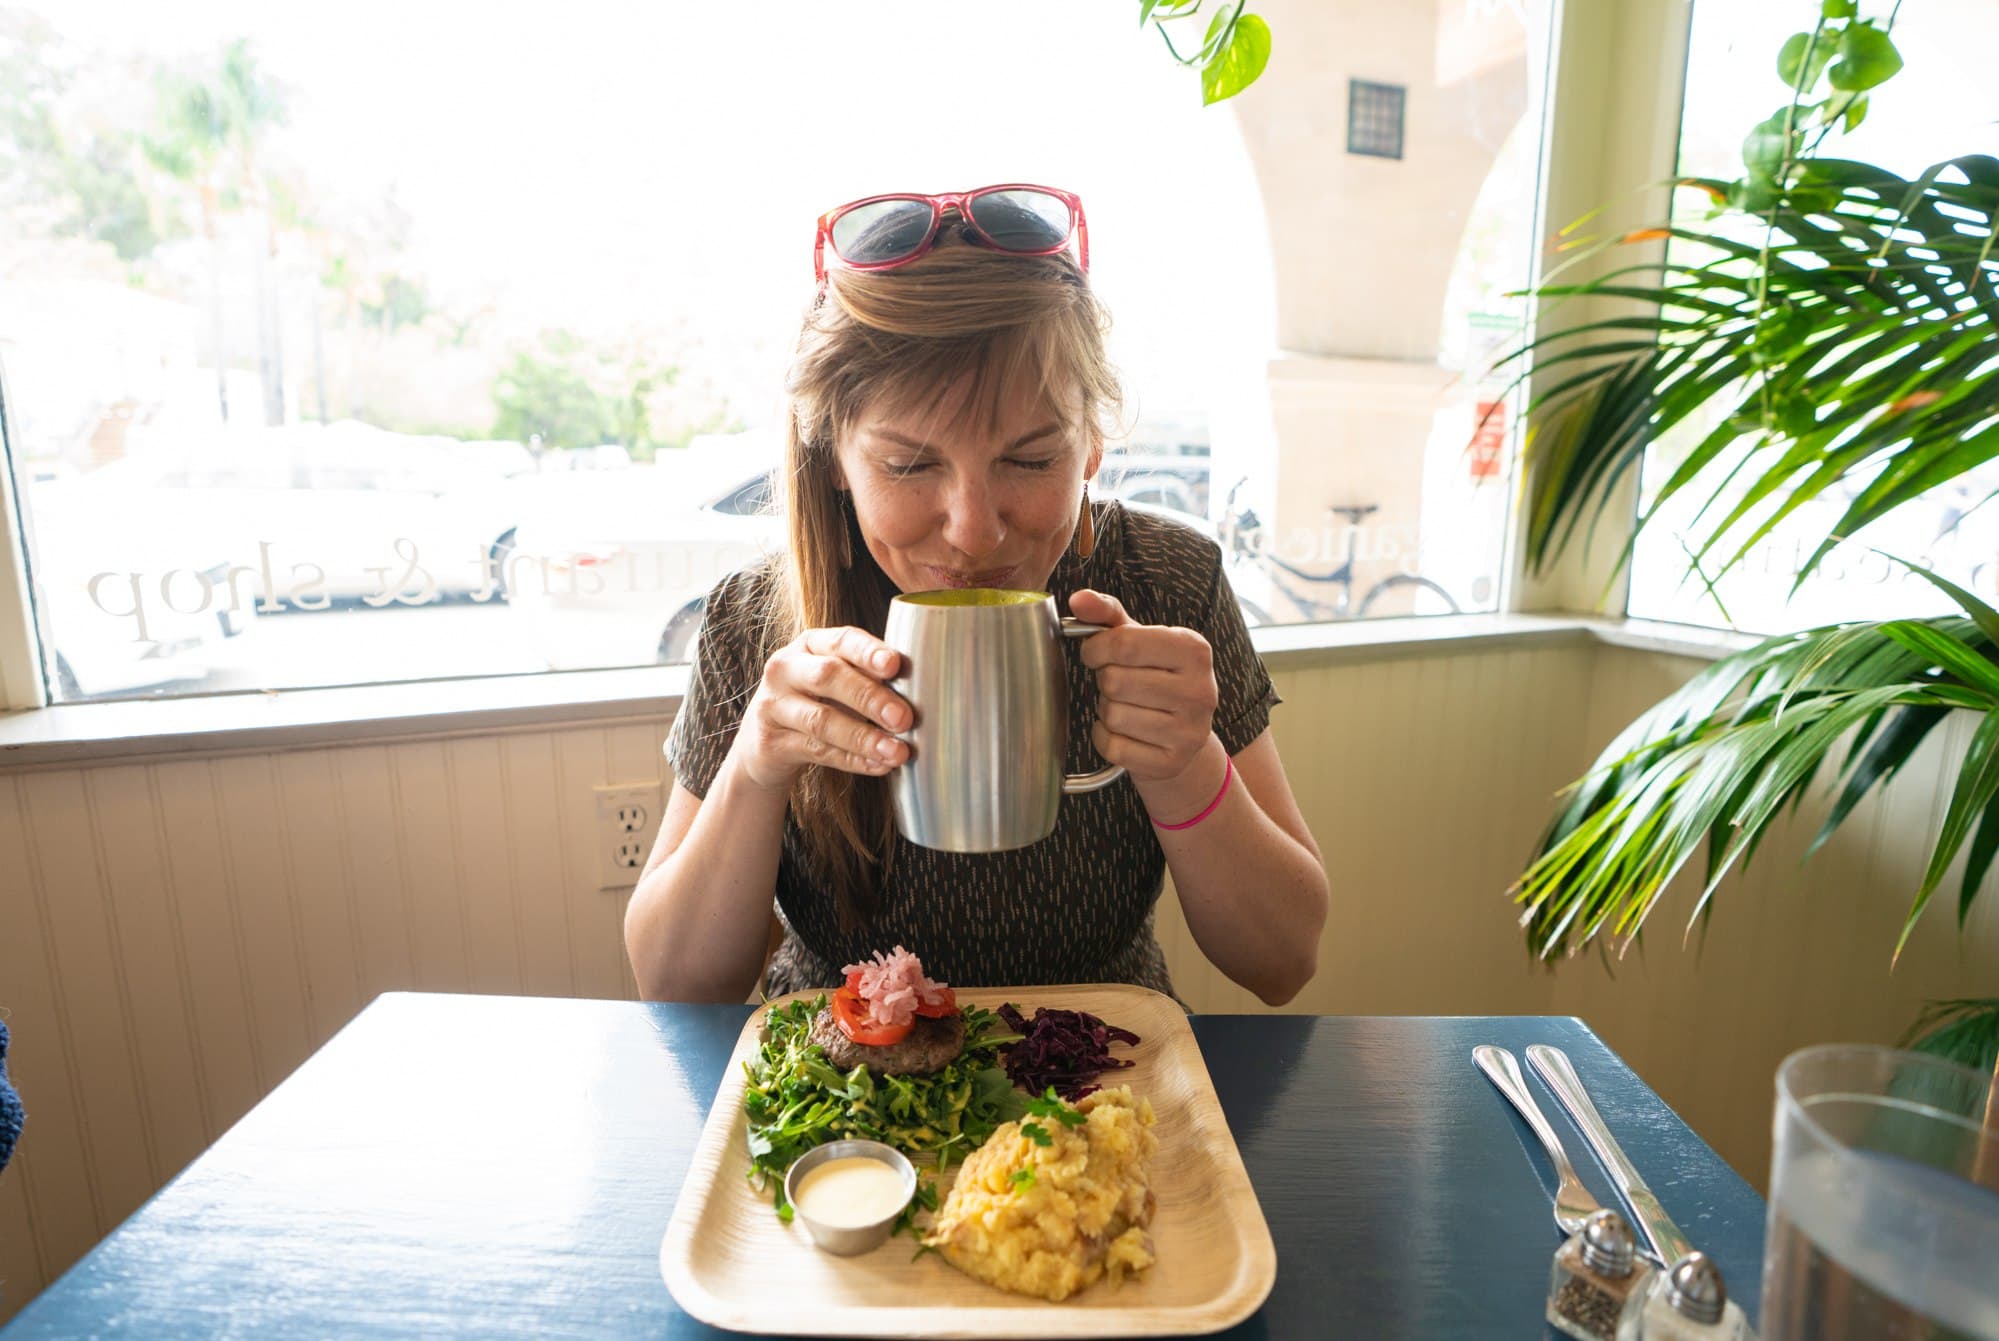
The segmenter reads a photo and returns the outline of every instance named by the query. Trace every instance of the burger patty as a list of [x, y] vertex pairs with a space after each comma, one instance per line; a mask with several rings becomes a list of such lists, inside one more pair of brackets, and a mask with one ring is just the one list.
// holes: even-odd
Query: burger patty
[[961, 1012], [938, 1018], [917, 1016], [909, 1034], [899, 1043], [883, 1046], [856, 1044], [839, 1028], [829, 1006], [816, 1015], [807, 1038], [821, 1048], [830, 1064], [843, 1073], [861, 1065], [878, 1075], [924, 1075], [936, 1072], [956, 1058], [964, 1047], [965, 1028]]

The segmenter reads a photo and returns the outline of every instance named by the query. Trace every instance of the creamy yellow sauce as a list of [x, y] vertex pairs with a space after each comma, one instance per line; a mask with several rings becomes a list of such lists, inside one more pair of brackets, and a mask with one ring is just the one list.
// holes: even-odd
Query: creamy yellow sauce
[[834, 1228], [857, 1228], [877, 1223], [899, 1212], [906, 1199], [902, 1179], [895, 1169], [877, 1159], [865, 1157], [834, 1158], [805, 1174], [795, 1191], [798, 1208], [815, 1222]]

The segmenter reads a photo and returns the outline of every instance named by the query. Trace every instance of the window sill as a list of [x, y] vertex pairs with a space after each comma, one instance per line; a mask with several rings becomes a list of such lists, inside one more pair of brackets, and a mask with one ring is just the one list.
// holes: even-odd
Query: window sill
[[[637, 668], [69, 705], [0, 714], [0, 769], [51, 766], [160, 755], [308, 748], [410, 737], [534, 730], [574, 723], [663, 718], [676, 711], [688, 679], [686, 667]], [[1753, 637], [1679, 625], [1566, 616], [1495, 614], [1421, 620], [1388, 620], [1258, 628], [1252, 634], [1257, 652], [1275, 669], [1532, 647], [1602, 644], [1713, 660], [1756, 641]]]
[[0, 769], [165, 754], [302, 748], [421, 735], [487, 734], [573, 723], [661, 717], [676, 711], [687, 682], [686, 666], [570, 672], [64, 705], [0, 715]]

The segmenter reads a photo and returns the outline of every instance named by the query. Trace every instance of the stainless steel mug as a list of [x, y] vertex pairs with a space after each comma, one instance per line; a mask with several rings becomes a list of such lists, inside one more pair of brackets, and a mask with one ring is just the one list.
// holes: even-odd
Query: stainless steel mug
[[915, 721], [899, 737], [910, 746], [910, 757], [890, 775], [894, 815], [900, 832], [916, 845], [952, 852], [992, 852], [1024, 847], [1053, 833], [1062, 795], [1100, 789], [1125, 773], [1116, 765], [1083, 775], [1064, 775], [1063, 763], [1070, 730], [1063, 642], [1102, 631], [1102, 627], [1058, 616], [1054, 599], [1046, 593], [987, 589], [958, 589], [897, 595], [891, 602], [883, 640], [902, 655], [892, 687], [912, 705]]

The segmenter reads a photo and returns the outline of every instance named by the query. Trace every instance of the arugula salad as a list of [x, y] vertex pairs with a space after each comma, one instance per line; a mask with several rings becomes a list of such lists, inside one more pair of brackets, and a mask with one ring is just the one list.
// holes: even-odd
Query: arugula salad
[[[1029, 1098], [1015, 1089], [1000, 1054], [1021, 1039], [996, 1013], [976, 1006], [962, 1006], [966, 1040], [960, 1054], [932, 1075], [873, 1075], [864, 1064], [841, 1073], [809, 1037], [815, 1017], [828, 1008], [827, 995], [768, 1009], [765, 1038], [755, 1058], [744, 1063], [748, 1082], [745, 1100], [753, 1187], [771, 1192], [779, 1218], [789, 1223], [793, 1212], [782, 1191], [787, 1168], [803, 1153], [825, 1142], [853, 1137], [889, 1143], [915, 1160], [928, 1157], [940, 1171], [976, 1149], [1001, 1125], [1029, 1112]], [[911, 1211], [936, 1209], [935, 1184], [921, 1177]]]

